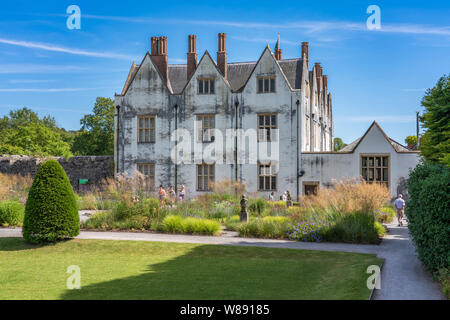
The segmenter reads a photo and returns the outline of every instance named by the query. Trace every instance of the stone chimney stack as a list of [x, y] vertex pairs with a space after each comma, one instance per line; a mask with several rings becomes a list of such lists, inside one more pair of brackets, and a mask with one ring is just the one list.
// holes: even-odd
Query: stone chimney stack
[[196, 51], [196, 35], [189, 35], [188, 38], [188, 43], [187, 64], [187, 79], [189, 80], [192, 75], [195, 71], [197, 67], [197, 59], [198, 57]]
[[316, 72], [316, 78], [318, 90], [319, 92], [323, 89], [321, 84], [322, 72], [322, 68], [320, 64], [320, 62], [316, 62], [314, 68], [315, 66]]
[[168, 83], [168, 66], [167, 43], [167, 37], [163, 36], [159, 37], [151, 37], [151, 58], [153, 62], [157, 67], [167, 85]]
[[275, 52], [275, 57], [277, 61], [282, 60], [282, 49], [277, 49]]
[[217, 59], [217, 63], [218, 67], [225, 79], [227, 79], [227, 63], [226, 42], [226, 34], [224, 33], [219, 33], [218, 36], [218, 46]]
[[309, 43], [307, 42], [302, 42], [302, 59], [305, 59], [306, 61], [307, 66], [309, 62]]

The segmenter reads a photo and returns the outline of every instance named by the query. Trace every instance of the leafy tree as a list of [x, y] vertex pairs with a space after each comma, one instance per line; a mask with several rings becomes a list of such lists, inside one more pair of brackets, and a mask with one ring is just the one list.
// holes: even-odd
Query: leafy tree
[[337, 137], [336, 139], [335, 137], [333, 141], [334, 145], [334, 151], [338, 151], [345, 147], [346, 146], [348, 145], [346, 144], [342, 141], [342, 139]]
[[85, 115], [80, 121], [82, 127], [80, 132], [75, 136], [72, 149], [72, 152], [77, 155], [112, 155], [114, 152], [114, 103], [111, 98], [97, 97], [93, 110], [93, 114]]
[[36, 113], [26, 107], [21, 109], [10, 111], [9, 115], [0, 119], [0, 153], [40, 156], [59, 156], [70, 157], [72, 154], [70, 150], [70, 144], [62, 138], [65, 130], [58, 127], [54, 118], [49, 116], [44, 116], [41, 120]]
[[75, 195], [69, 180], [64, 170], [58, 162], [54, 160], [48, 160], [41, 165], [37, 173], [30, 189], [25, 208], [25, 214], [22, 233], [26, 241], [33, 243], [48, 242], [52, 242], [73, 237], [78, 235], [80, 231], [80, 223]]
[[421, 137], [420, 146], [421, 153], [428, 161], [437, 163], [439, 162], [450, 166], [450, 88], [449, 84], [450, 80], [450, 76], [445, 75], [439, 79], [439, 80], [435, 87], [427, 90], [426, 94], [423, 98], [421, 103], [425, 108], [426, 110], [420, 120], [423, 126], [427, 129], [423, 136]]
[[417, 141], [417, 136], [407, 136], [405, 139], [405, 141], [407, 144], [409, 148], [411, 148], [416, 145]]

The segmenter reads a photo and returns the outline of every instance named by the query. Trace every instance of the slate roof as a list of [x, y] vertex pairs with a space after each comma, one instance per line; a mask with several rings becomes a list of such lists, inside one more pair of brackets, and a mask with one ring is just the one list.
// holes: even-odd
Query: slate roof
[[[255, 67], [257, 62], [237, 62], [235, 63], [228, 63], [227, 68], [228, 81], [233, 91], [239, 91], [246, 83]], [[286, 59], [278, 61], [278, 62], [283, 72], [293, 89], [300, 89], [302, 72], [302, 59]], [[181, 94], [187, 82], [186, 71], [187, 73], [187, 65], [169, 65], [169, 82], [174, 94]], [[125, 93], [140, 65], [134, 65], [130, 71], [130, 75], [126, 82], [122, 91], [122, 95]]]
[[396, 152], [401, 152], [399, 153], [408, 152], [418, 152], [418, 151], [410, 149], [406, 147], [392, 139], [388, 137], [375, 120], [368, 129], [363, 136], [349, 144], [337, 152], [340, 153], [348, 153], [353, 152], [360, 143], [364, 138], [373, 126], [376, 126], [381, 132], [388, 142], [392, 145]]

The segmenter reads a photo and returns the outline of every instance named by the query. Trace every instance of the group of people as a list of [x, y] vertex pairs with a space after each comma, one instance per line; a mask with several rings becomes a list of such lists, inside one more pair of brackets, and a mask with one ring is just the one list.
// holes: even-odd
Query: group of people
[[170, 202], [171, 207], [176, 200], [181, 201], [183, 201], [185, 197], [185, 187], [183, 184], [181, 187], [178, 194], [178, 198], [176, 197], [176, 193], [174, 187], [170, 186], [168, 190], [166, 191], [162, 185], [160, 185], [158, 193], [158, 197], [161, 205], [162, 205], [165, 199], [168, 198]]
[[[289, 191], [287, 190], [280, 196], [280, 200], [286, 202], [286, 204], [289, 208], [290, 205], [292, 205], [292, 198]], [[273, 201], [275, 200], [275, 196], [274, 192], [271, 192], [269, 195], [269, 201]]]

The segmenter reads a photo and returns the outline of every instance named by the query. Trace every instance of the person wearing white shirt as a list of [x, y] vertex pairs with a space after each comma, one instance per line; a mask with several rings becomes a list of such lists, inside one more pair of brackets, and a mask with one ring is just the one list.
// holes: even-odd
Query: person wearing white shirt
[[404, 215], [405, 201], [401, 198], [403, 197], [402, 194], [399, 194], [397, 199], [394, 201], [394, 205], [397, 215], [398, 222], [398, 226], [401, 226], [402, 224], [402, 219]]

